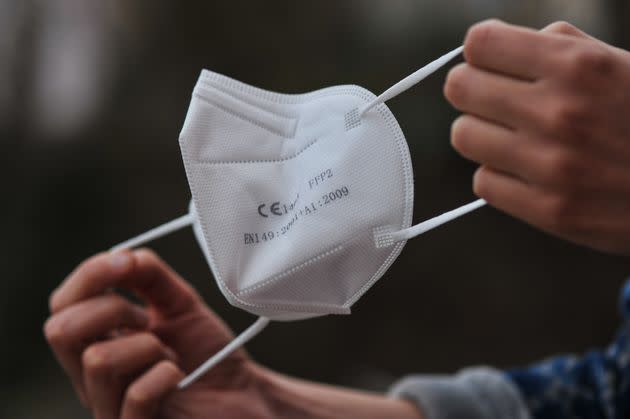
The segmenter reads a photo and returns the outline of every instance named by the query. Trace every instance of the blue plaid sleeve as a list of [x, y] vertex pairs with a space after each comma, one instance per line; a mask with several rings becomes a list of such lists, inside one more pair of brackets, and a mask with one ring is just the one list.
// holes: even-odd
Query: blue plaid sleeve
[[603, 351], [593, 351], [580, 358], [567, 356], [553, 358], [525, 369], [510, 370], [506, 372], [507, 377], [517, 386], [534, 419], [562, 419], [566, 418], [593, 419], [630, 419], [630, 279], [625, 285], [621, 294], [620, 305], [624, 323], [616, 339], [610, 347]]

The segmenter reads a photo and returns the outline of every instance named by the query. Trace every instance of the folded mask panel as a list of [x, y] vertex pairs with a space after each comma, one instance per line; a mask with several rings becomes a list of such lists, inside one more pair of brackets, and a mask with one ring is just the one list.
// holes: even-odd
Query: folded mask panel
[[401, 230], [411, 225], [413, 199], [412, 168], [406, 141], [394, 117], [385, 104], [381, 104], [360, 119], [357, 111], [376, 97], [359, 86], [338, 86], [300, 95], [282, 95], [251, 87], [215, 73], [204, 71], [194, 91], [191, 105], [179, 140], [199, 226], [197, 234], [219, 287], [231, 303], [255, 314], [277, 320], [290, 320], [332, 313], [348, 313], [351, 305], [386, 271], [403, 248], [404, 240], [388, 247], [376, 246], [374, 232], [380, 229]]
[[412, 226], [413, 172], [407, 143], [396, 120], [384, 102], [404, 92], [443, 66], [463, 51], [461, 46], [397, 82], [378, 97], [358, 86], [337, 86], [298, 95], [280, 94], [256, 88], [205, 69], [198, 80], [180, 137], [180, 146], [192, 196], [189, 213], [115, 246], [113, 250], [135, 247], [190, 225], [221, 291], [231, 304], [260, 316], [253, 324], [179, 383], [178, 388], [185, 388], [262, 331], [272, 320], [287, 321], [331, 314], [348, 314], [352, 305], [382, 276], [397, 257], [408, 240], [484, 206], [486, 201], [480, 199]]

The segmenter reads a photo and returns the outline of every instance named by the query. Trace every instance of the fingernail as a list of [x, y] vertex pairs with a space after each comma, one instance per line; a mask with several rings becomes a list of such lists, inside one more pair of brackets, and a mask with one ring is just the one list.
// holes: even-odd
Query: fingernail
[[118, 251], [113, 253], [110, 257], [110, 263], [112, 267], [118, 270], [122, 270], [131, 264], [131, 257], [128, 252], [124, 251]]

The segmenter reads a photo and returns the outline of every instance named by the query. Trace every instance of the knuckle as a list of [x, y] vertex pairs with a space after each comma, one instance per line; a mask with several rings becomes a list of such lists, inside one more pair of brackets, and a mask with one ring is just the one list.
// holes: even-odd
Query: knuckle
[[65, 340], [65, 336], [64, 325], [62, 321], [55, 317], [51, 317], [45, 322], [44, 327], [44, 334], [47, 340], [51, 345], [56, 346], [62, 344]]
[[109, 256], [106, 252], [102, 252], [88, 258], [79, 264], [77, 268], [76, 267], [76, 272], [80, 272], [88, 274], [98, 269], [103, 262], [106, 261]]
[[488, 176], [488, 172], [483, 166], [477, 170], [473, 178], [473, 190], [476, 195], [482, 198], [491, 203], [492, 199], [491, 189]]
[[148, 248], [141, 248], [135, 251], [134, 252], [135, 256], [139, 259], [144, 261], [153, 263], [157, 262], [161, 262], [161, 260], [159, 256], [152, 250]]
[[586, 69], [590, 72], [594, 72], [599, 75], [605, 76], [611, 72], [614, 62], [610, 53], [605, 49], [599, 46], [590, 46], [582, 50], [581, 52], [577, 54], [576, 61], [580, 66]]
[[546, 29], [549, 32], [571, 35], [574, 34], [579, 33], [579, 30], [573, 25], [565, 21], [556, 21], [548, 26]]
[[146, 332], [137, 334], [135, 338], [137, 343], [139, 347], [145, 348], [144, 350], [148, 353], [154, 354], [156, 356], [161, 356], [165, 355], [165, 348], [161, 341], [155, 336], [151, 333]]
[[142, 333], [138, 334], [138, 338], [142, 341], [141, 342], [147, 346], [152, 347], [160, 347], [162, 346], [161, 342], [154, 334], [144, 332], [146, 333]]
[[58, 293], [55, 289], [50, 295], [48, 301], [48, 305], [50, 313], [54, 313], [57, 312], [60, 305], [59, 300]]
[[547, 165], [548, 178], [550, 182], [560, 185], [566, 192], [576, 190], [586, 175], [588, 175], [588, 169], [572, 151], [562, 150], [549, 155]]
[[141, 248], [133, 252], [134, 256], [137, 262], [137, 266], [142, 267], [140, 268], [157, 273], [159, 272], [164, 265], [164, 263], [157, 253], [150, 249], [146, 248]]
[[172, 380], [175, 383], [179, 382], [185, 377], [183, 373], [172, 360], [162, 360], [157, 364], [156, 369], [161, 371], [168, 380]]
[[445, 96], [455, 105], [463, 103], [467, 95], [467, 79], [466, 75], [467, 71], [467, 64], [459, 64], [449, 71], [444, 89]]
[[136, 384], [132, 384], [126, 391], [125, 398], [126, 403], [130, 405], [133, 409], [140, 409], [150, 403], [150, 397], [149, 393], [140, 386]]
[[[502, 24], [499, 20], [493, 19], [489, 19], [474, 25], [469, 30], [465, 39], [465, 46], [468, 53], [474, 55], [476, 51], [482, 51], [490, 40], [500, 31]], [[469, 54], [467, 58], [473, 58]]]
[[82, 353], [82, 364], [87, 374], [92, 375], [104, 375], [112, 368], [111, 361], [108, 356], [107, 350], [100, 345], [96, 344], [89, 347]]
[[175, 364], [171, 361], [167, 360], [162, 361], [156, 366], [170, 376], [177, 376], [179, 377], [181, 375], [179, 370]]
[[586, 122], [589, 118], [589, 107], [582, 101], [576, 98], [562, 98], [552, 105], [551, 109], [548, 113], [548, 126], [550, 131], [554, 136], [567, 141], [574, 141], [582, 139], [586, 133], [585, 130], [590, 125]]
[[590, 43], [586, 45], [581, 44], [570, 51], [568, 55], [567, 69], [566, 70], [568, 75], [574, 81], [578, 81], [583, 83], [589, 79], [596, 78], [600, 79], [605, 78], [611, 74], [614, 68], [614, 60], [611, 53], [603, 47], [594, 43]]
[[465, 152], [468, 148], [468, 143], [472, 134], [469, 120], [466, 116], [461, 116], [455, 120], [452, 126], [451, 135], [451, 142], [454, 148], [461, 152]]

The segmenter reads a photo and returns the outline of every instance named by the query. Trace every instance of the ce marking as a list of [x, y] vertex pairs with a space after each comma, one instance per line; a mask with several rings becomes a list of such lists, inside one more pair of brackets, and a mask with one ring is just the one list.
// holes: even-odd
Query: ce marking
[[258, 213], [261, 217], [268, 218], [269, 215], [282, 216], [286, 215], [294, 210], [297, 203], [299, 199], [299, 192], [291, 202], [283, 203], [279, 201], [274, 202], [269, 205], [264, 203], [259, 205], [257, 208]]
[[284, 214], [281, 209], [280, 205], [281, 205], [279, 201], [272, 203], [269, 207], [269, 212], [265, 211], [266, 204], [262, 204], [258, 206], [258, 213], [263, 217], [267, 218], [271, 214], [278, 216], [280, 216], [284, 215]]

